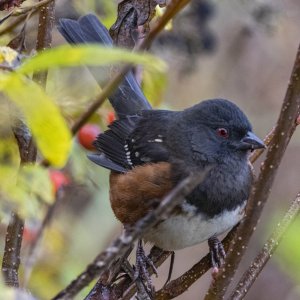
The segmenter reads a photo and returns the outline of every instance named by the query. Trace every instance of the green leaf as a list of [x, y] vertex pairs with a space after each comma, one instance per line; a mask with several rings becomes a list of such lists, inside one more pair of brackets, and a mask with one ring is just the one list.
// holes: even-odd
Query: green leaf
[[64, 45], [54, 48], [46, 50], [27, 60], [18, 70], [18, 74], [29, 74], [32, 72], [37, 72], [56, 67], [60, 67], [84, 65], [98, 66], [123, 62], [135, 64], [140, 64], [151, 70], [158, 72], [162, 72], [166, 70], [166, 64], [161, 60], [149, 54], [135, 53], [124, 49], [116, 48], [110, 48], [99, 45], [90, 44], [92, 45], [77, 45], [72, 47], [68, 45]]
[[36, 84], [32, 81], [15, 73], [9, 74], [0, 74], [0, 89], [21, 109], [25, 116], [28, 125], [34, 137], [39, 149], [47, 160], [53, 165], [57, 167], [61, 167], [66, 163], [71, 146], [71, 134], [64, 119], [59, 110], [50, 97], [46, 95], [44, 91]]

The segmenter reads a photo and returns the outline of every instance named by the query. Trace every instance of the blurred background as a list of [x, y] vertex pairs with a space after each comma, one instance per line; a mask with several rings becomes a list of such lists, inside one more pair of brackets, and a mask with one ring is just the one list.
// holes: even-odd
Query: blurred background
[[[220, 1], [194, 0], [157, 39], [150, 50], [169, 64], [166, 76], [155, 80], [144, 74], [143, 86], [146, 94], [157, 108], [182, 109], [205, 99], [220, 97], [230, 99], [241, 107], [249, 117], [257, 134], [262, 138], [271, 130], [277, 119], [286, 90], [300, 39], [300, 2], [296, 0], [226, 0]], [[108, 197], [108, 172], [90, 162], [86, 157], [88, 152], [76, 138], [70, 159], [63, 173], [68, 179], [54, 217], [34, 257], [36, 262], [32, 271], [29, 286], [32, 294], [40, 299], [49, 299], [79, 274], [87, 264], [121, 232], [122, 228], [111, 212]], [[281, 165], [260, 222], [237, 274], [238, 279], [262, 246], [300, 188], [300, 134], [298, 130], [291, 141]], [[300, 237], [299, 232], [300, 220], [297, 221], [263, 271], [245, 299], [300, 300]], [[85, 68], [51, 69], [46, 91], [55, 98], [63, 113], [70, 124], [83, 112], [87, 105], [100, 90], [94, 79]], [[104, 0], [59, 0], [56, 5], [56, 21], [60, 18], [76, 18], [92, 11], [109, 27], [115, 22], [118, 1]], [[176, 252], [173, 278], [182, 274], [208, 252], [208, 246], [203, 244]], [[40, 207], [33, 207], [26, 221], [22, 255], [25, 257], [46, 210]], [[185, 293], [176, 299], [203, 299], [211, 280], [209, 271]], [[111, 107], [106, 103], [91, 121], [104, 131], [113, 118]], [[37, 21], [36, 15], [27, 25], [26, 45], [28, 54], [35, 48]], [[165, 282], [169, 266], [167, 261], [159, 270], [159, 276], [155, 281], [156, 288], [161, 287]], [[1, 216], [1, 249], [5, 248], [3, 242], [9, 214], [3, 212]], [[17, 26], [12, 32], [0, 36], [1, 45], [6, 45], [21, 29]], [[66, 43], [55, 28], [53, 32], [53, 46]], [[105, 79], [108, 75], [106, 69], [98, 72]], [[82, 299], [89, 289], [85, 289], [76, 299]], [[5, 27], [5, 23], [0, 25], [0, 31]], [[254, 167], [259, 168], [260, 161]]]

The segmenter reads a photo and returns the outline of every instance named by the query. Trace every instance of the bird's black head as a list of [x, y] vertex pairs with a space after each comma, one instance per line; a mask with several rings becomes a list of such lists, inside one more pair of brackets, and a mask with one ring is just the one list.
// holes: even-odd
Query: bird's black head
[[263, 142], [252, 132], [252, 127], [246, 115], [240, 110], [238, 106], [227, 100], [221, 99], [213, 99], [204, 101], [184, 111], [185, 120], [190, 123], [189, 127], [192, 128], [192, 145], [194, 152], [198, 153], [212, 159], [221, 159], [233, 153], [240, 155], [244, 155], [250, 150], [252, 150], [265, 147]]

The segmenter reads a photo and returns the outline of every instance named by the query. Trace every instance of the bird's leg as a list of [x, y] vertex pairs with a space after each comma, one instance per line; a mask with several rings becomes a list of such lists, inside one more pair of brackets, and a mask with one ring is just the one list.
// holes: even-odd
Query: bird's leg
[[136, 253], [136, 255], [135, 276], [134, 274], [135, 279], [142, 279], [145, 283], [148, 290], [153, 296], [154, 294], [154, 287], [152, 284], [151, 277], [149, 273], [147, 268], [150, 267], [156, 275], [157, 277], [157, 272], [156, 268], [151, 260], [146, 255], [143, 248], [142, 242], [141, 238], [138, 242]]
[[208, 244], [210, 252], [211, 258], [212, 269], [212, 273], [213, 277], [218, 273], [219, 269], [222, 265], [222, 264], [226, 257], [226, 254], [224, 248], [222, 244], [215, 235], [208, 239]]
[[174, 263], [175, 257], [175, 253], [176, 252], [172, 251], [171, 256], [170, 265], [167, 279], [164, 285], [164, 287], [170, 282], [173, 270]]

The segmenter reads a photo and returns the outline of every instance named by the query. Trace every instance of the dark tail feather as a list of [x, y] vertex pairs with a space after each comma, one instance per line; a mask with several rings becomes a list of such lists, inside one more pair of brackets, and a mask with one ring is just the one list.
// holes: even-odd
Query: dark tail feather
[[[89, 14], [78, 19], [77, 21], [69, 19], [60, 19], [58, 29], [59, 31], [70, 44], [91, 43], [100, 43], [109, 47], [112, 47], [112, 41], [108, 32], [104, 25], [101, 23], [95, 15]], [[119, 117], [136, 114], [139, 110], [151, 109], [151, 105], [145, 97], [142, 92], [131, 71], [126, 76], [123, 82], [113, 94], [109, 98], [110, 101], [116, 112]], [[93, 73], [92, 67], [91, 72]]]
[[113, 162], [103, 154], [89, 154], [88, 157], [90, 160], [96, 164], [108, 169], [111, 170], [121, 173], [126, 173], [127, 171], [126, 169], [119, 165]]

